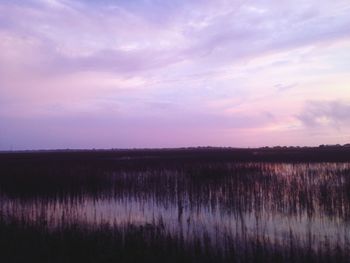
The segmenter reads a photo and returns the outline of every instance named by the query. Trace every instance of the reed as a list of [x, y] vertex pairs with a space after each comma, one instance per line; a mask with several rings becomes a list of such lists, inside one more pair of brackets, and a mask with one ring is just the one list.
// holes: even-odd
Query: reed
[[0, 242], [2, 262], [306, 262], [347, 262], [350, 257], [350, 162], [295, 162], [296, 156], [289, 162], [273, 161], [269, 155], [266, 161], [247, 157], [251, 152], [197, 150], [141, 152], [79, 152], [0, 155]]

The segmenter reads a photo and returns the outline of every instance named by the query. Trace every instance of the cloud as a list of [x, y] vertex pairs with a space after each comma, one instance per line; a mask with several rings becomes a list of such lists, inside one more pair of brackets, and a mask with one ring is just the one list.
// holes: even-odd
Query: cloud
[[274, 86], [278, 91], [282, 92], [287, 91], [294, 88], [298, 86], [298, 84], [297, 83], [285, 84], [277, 83], [279, 84], [274, 85]]
[[[286, 49], [292, 49], [305, 45], [326, 42], [349, 36], [348, 31], [350, 20], [348, 14], [350, 7], [345, 1], [336, 1], [331, 7], [327, 4], [310, 3], [306, 4], [302, 1], [295, 1], [282, 4], [275, 2], [257, 1], [238, 1], [233, 3], [229, 1], [190, 1], [136, 1], [131, 3], [110, 1], [78, 1], [40, 0], [24, 5], [19, 2], [7, 3], [0, 8], [4, 15], [0, 28], [10, 28], [13, 34], [32, 39], [40, 43], [36, 48], [41, 52], [41, 61], [48, 68], [58, 71], [62, 69], [69, 71], [91, 70], [123, 72], [136, 72], [152, 70], [186, 60], [195, 60], [201, 65], [203, 59], [214, 66], [223, 65], [239, 59], [249, 58], [266, 53]], [[35, 60], [27, 61], [35, 64]]]
[[[92, 132], [81, 137], [82, 143], [91, 141], [100, 133], [109, 133], [112, 141], [120, 126], [124, 132], [120, 134], [121, 138], [128, 137], [128, 131], [133, 129], [135, 142], [139, 131], [149, 132], [142, 140], [152, 145], [152, 131], [163, 136], [162, 143], [167, 139], [179, 142], [190, 142], [190, 138], [178, 138], [180, 134], [195, 138], [206, 145], [206, 134], [214, 142], [231, 142], [233, 134], [239, 134], [240, 141], [249, 142], [252, 137], [243, 135], [251, 133], [259, 140], [264, 129], [279, 131], [291, 129], [302, 122], [304, 131], [317, 126], [345, 126], [348, 120], [344, 113], [349, 109], [345, 101], [350, 100], [347, 56], [350, 52], [350, 4], [348, 0], [321, 1], [311, 0], [280, 1], [276, 0], [240, 0], [236, 1], [220, 0], [173, 0], [98, 1], [66, 0], [4, 0], [0, 5], [0, 118], [8, 120], [8, 140], [16, 131], [24, 146], [26, 141], [35, 140], [39, 146], [41, 137], [46, 137], [35, 127], [51, 127], [51, 133], [69, 131], [77, 137], [84, 132], [78, 126], [84, 126]], [[19, 133], [16, 129], [23, 127], [24, 119], [32, 134]], [[311, 101], [296, 118], [295, 115], [304, 101]], [[84, 113], [92, 118], [83, 118]], [[71, 116], [78, 116], [73, 122]], [[60, 136], [56, 136], [59, 145]]]
[[303, 110], [301, 114], [297, 116], [300, 121], [307, 127], [315, 127], [326, 126], [332, 128], [337, 128], [345, 126], [346, 127], [350, 127], [350, 103], [342, 101], [308, 101], [305, 105]]

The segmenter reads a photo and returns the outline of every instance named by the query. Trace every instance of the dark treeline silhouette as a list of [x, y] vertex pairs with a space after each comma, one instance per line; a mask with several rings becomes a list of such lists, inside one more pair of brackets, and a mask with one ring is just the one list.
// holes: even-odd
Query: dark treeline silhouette
[[297, 162], [321, 162], [330, 161], [339, 162], [350, 161], [350, 146], [347, 144], [343, 146], [337, 145], [321, 145], [318, 147], [285, 147], [279, 146], [273, 147], [251, 148], [200, 147], [186, 148], [143, 149], [121, 149], [99, 150], [47, 150], [8, 152], [0, 152], [0, 161], [36, 160], [68, 161], [84, 161], [103, 162], [119, 160], [123, 161], [137, 158], [150, 161], [150, 159], [175, 160], [217, 160], [244, 161]]

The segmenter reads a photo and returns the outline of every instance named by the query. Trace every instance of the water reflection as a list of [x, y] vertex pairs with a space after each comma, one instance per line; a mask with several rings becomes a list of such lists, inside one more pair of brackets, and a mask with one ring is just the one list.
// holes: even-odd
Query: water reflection
[[210, 239], [219, 246], [227, 236], [242, 239], [258, 237], [273, 243], [282, 243], [292, 238], [300, 244], [311, 244], [315, 250], [326, 244], [332, 247], [345, 247], [349, 245], [350, 229], [349, 215], [350, 207], [349, 195], [350, 163], [331, 163], [299, 164], [277, 163], [273, 164], [261, 163], [214, 163], [178, 168], [156, 168], [143, 170], [115, 171], [103, 171], [104, 179], [109, 182], [98, 194], [87, 191], [79, 191], [75, 193], [44, 195], [35, 195], [24, 198], [3, 189], [1, 196], [1, 214], [3, 219], [8, 220], [15, 218], [30, 222], [39, 222], [51, 229], [68, 224], [87, 224], [93, 227], [104, 224], [122, 227], [132, 224], [138, 226], [157, 225], [172, 235], [182, 237], [187, 242], [208, 234]]

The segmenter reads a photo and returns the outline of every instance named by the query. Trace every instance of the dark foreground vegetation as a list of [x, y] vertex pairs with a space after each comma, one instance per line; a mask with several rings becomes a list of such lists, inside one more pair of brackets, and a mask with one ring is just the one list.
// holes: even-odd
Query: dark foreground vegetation
[[303, 247], [291, 236], [282, 243], [272, 244], [270, 240], [259, 237], [244, 240], [228, 236], [222, 246], [218, 247], [213, 246], [208, 236], [199, 236], [191, 242], [185, 242], [181, 236], [173, 236], [165, 232], [162, 227], [155, 225], [138, 226], [128, 225], [122, 228], [112, 227], [108, 225], [101, 225], [95, 229], [82, 225], [69, 225], [50, 231], [41, 224], [27, 225], [23, 222], [14, 221], [10, 223], [1, 222], [0, 233], [1, 257], [3, 261], [8, 263], [29, 262], [73, 262], [98, 262], [102, 263], [109, 262], [227, 262], [316, 262], [349, 262], [349, 244], [345, 251], [342, 247], [330, 248], [327, 244], [317, 250], [312, 249], [312, 245]]
[[38, 152], [0, 153], [0, 262], [317, 262], [350, 262], [350, 149], [346, 147], [321, 147], [317, 148], [221, 149], [216, 148], [160, 150]]

